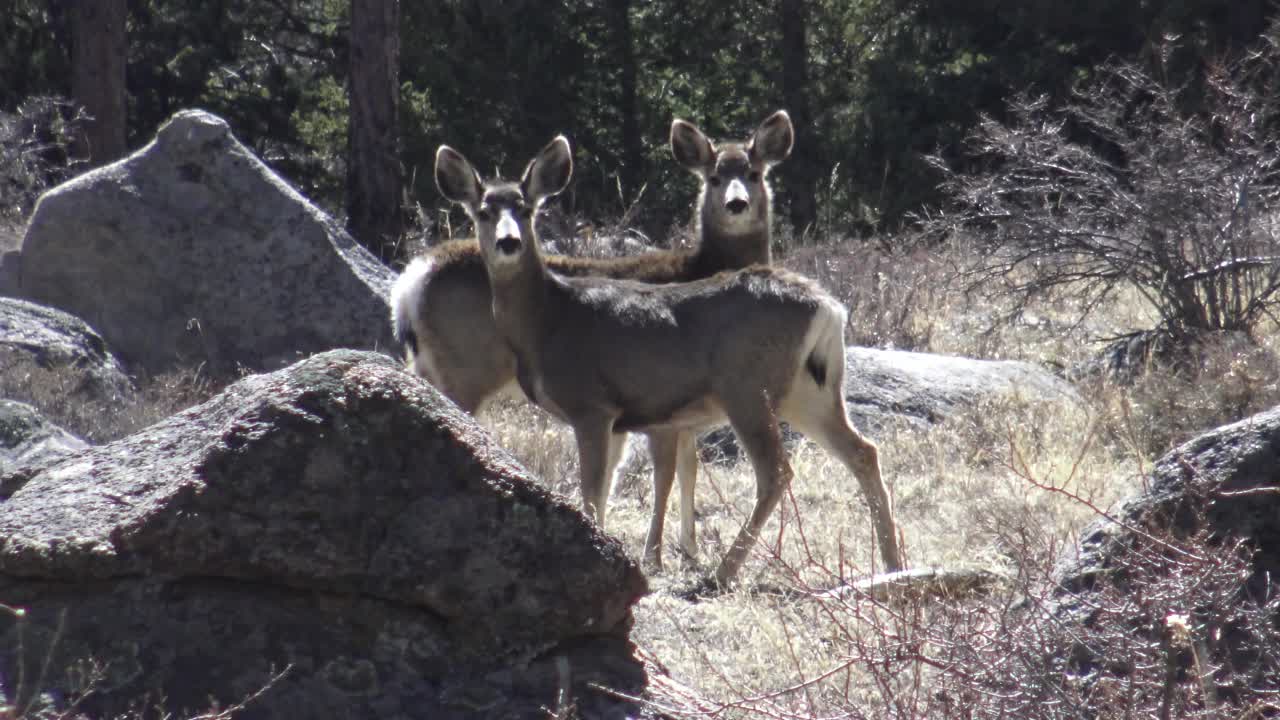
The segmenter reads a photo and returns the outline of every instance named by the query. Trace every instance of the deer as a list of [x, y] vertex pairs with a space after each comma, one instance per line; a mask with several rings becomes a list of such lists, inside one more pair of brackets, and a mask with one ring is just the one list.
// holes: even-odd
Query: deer
[[490, 289], [494, 325], [515, 355], [517, 381], [528, 398], [571, 427], [578, 450], [583, 504], [589, 513], [603, 505], [609, 486], [609, 472], [627, 432], [691, 433], [727, 421], [745, 450], [757, 480], [755, 505], [709, 581], [724, 589], [734, 581], [764, 525], [794, 476], [781, 437], [779, 421], [787, 421], [836, 457], [853, 473], [869, 506], [883, 564], [893, 572], [904, 567], [890, 494], [882, 479], [876, 446], [849, 425], [843, 392], [846, 309], [831, 295], [806, 277], [762, 264], [683, 283], [647, 284], [625, 279], [554, 274], [542, 253], [534, 219], [541, 205], [567, 188], [574, 167], [568, 140], [561, 134], [535, 155], [518, 181], [485, 180], [459, 151], [442, 144], [435, 155], [435, 182], [443, 197], [462, 206], [473, 222]]
[[[626, 278], [647, 283], [667, 283], [708, 277], [720, 271], [771, 263], [772, 194], [767, 177], [770, 170], [791, 155], [795, 130], [785, 109], [769, 114], [746, 140], [714, 142], [694, 124], [676, 117], [670, 126], [669, 143], [674, 159], [698, 178], [701, 184], [694, 211], [696, 245], [688, 249], [654, 251], [637, 256], [603, 259], [544, 256], [548, 268], [558, 275]], [[405, 348], [410, 371], [428, 380], [466, 412], [477, 413], [499, 396], [519, 396], [515, 357], [500, 334], [492, 316], [489, 280], [476, 239], [447, 241], [409, 263], [394, 283], [391, 298], [393, 327], [398, 340]], [[675, 478], [679, 476], [681, 497], [679, 548], [687, 558], [697, 559], [694, 496], [698, 459], [693, 435], [679, 431], [656, 430], [646, 434], [654, 469], [653, 517], [645, 543], [644, 562], [649, 569], [662, 569], [662, 538], [667, 504]], [[595, 509], [595, 519], [603, 528], [606, 502], [602, 498]]]

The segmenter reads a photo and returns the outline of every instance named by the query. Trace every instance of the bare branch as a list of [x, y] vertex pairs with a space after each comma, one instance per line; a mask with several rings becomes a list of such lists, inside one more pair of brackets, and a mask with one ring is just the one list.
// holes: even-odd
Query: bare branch
[[1277, 66], [1276, 48], [1269, 46], [1233, 66], [1224, 66], [1209, 82], [1208, 111], [1197, 116], [1184, 113], [1186, 88], [1170, 86], [1134, 65], [1114, 64], [1104, 67], [1092, 83], [1078, 87], [1066, 107], [1052, 108], [1045, 97], [1019, 97], [1011, 102], [1008, 125], [984, 116], [967, 146], [970, 162], [988, 169], [976, 174], [962, 174], [935, 157], [930, 163], [944, 174], [943, 188], [954, 200], [954, 209], [922, 221], [933, 234], [964, 233], [978, 238], [992, 250], [969, 275], [976, 285], [1003, 278], [1010, 293], [1026, 297], [1060, 286], [1085, 287], [1095, 303], [1122, 288], [1136, 288], [1159, 313], [1165, 325], [1174, 331], [1247, 330], [1280, 302], [1280, 184], [1280, 136], [1280, 105], [1272, 79], [1258, 68]]

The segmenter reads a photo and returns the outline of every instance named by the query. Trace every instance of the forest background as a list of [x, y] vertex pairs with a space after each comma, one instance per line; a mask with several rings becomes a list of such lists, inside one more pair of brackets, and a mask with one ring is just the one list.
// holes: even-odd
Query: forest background
[[1133, 63], [1179, 89], [1185, 113], [1210, 112], [1201, 85], [1208, 69], [1244, 52], [1262, 35], [1275, 8], [1268, 0], [1203, 0], [1063, 3], [1051, 0], [679, 0], [461, 0], [403, 4], [373, 0], [298, 0], [189, 2], [176, 0], [6, 0], [0, 14], [0, 111], [40, 136], [40, 177], [7, 178], [5, 211], [23, 218], [34, 192], [65, 175], [136, 149], [177, 109], [200, 106], [227, 119], [238, 137], [310, 197], [345, 219], [356, 238], [390, 263], [404, 262], [406, 229], [433, 231], [448, 215], [429, 178], [434, 148], [443, 141], [459, 146], [487, 167], [518, 173], [515, 163], [557, 133], [568, 133], [578, 155], [578, 173], [566, 210], [589, 223], [623, 218], [660, 245], [689, 217], [689, 190], [666, 146], [671, 118], [686, 117], [714, 136], [742, 135], [774, 108], [788, 108], [797, 126], [796, 154], [775, 173], [778, 212], [798, 240], [891, 233], [944, 202], [938, 168], [925, 157], [935, 153], [960, 170], [984, 160], [964, 157], [963, 142], [984, 116], [1007, 121], [1010, 97], [1020, 93], [1060, 106], [1107, 61]]

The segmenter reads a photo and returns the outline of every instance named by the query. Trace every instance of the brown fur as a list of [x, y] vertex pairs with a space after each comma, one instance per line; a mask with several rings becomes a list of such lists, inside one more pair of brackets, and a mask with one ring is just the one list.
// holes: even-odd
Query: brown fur
[[564, 189], [573, 170], [568, 142], [560, 136], [531, 162], [521, 183], [482, 182], [463, 156], [443, 145], [437, 154], [436, 178], [443, 194], [464, 206], [475, 223], [482, 257], [492, 287], [494, 323], [516, 357], [520, 384], [531, 399], [573, 427], [579, 451], [584, 508], [602, 521], [611, 473], [617, 461], [622, 431], [639, 430], [671, 438], [724, 421], [730, 423], [752, 462], [757, 481], [756, 506], [715, 573], [714, 581], [722, 586], [732, 581], [793, 476], [778, 431], [783, 418], [837, 455], [859, 480], [872, 510], [884, 562], [892, 570], [902, 569], [902, 558], [889, 495], [881, 479], [876, 448], [848, 424], [843, 393], [845, 311], [836, 300], [810, 280], [781, 269], [756, 266], [692, 282], [658, 285], [598, 277], [567, 277], [553, 274], [541, 254], [532, 218], [539, 203]]
[[[788, 156], [795, 135], [786, 112], [778, 111], [762, 122], [748, 141], [714, 144], [696, 127], [679, 119], [672, 122], [670, 144], [675, 158], [700, 179], [701, 187], [694, 216], [699, 244], [691, 250], [656, 251], [630, 257], [598, 259], [547, 256], [546, 262], [551, 271], [561, 275], [624, 278], [647, 283], [668, 283], [704, 278], [724, 270], [771, 262], [771, 193], [766, 179], [769, 168]], [[407, 347], [411, 369], [427, 378], [466, 411], [475, 413], [492, 398], [515, 385], [516, 359], [493, 323], [490, 288], [476, 239], [448, 242], [433, 249], [399, 278], [392, 297], [395, 333]], [[647, 433], [655, 465], [653, 521], [644, 556], [650, 567], [661, 567], [662, 532], [668, 495], [677, 473], [682, 487], [680, 546], [687, 556], [696, 555], [693, 498], [697, 461], [692, 437], [664, 438], [658, 433]], [[726, 193], [734, 178], [742, 181], [751, 201], [742, 213], [726, 209]], [[661, 454], [679, 452], [678, 458]]]

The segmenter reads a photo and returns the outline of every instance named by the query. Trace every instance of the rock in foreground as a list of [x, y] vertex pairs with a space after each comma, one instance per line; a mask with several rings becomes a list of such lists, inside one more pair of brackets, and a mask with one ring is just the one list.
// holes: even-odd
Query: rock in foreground
[[1118, 522], [1100, 518], [1083, 532], [1079, 557], [1058, 569], [1057, 583], [1069, 591], [1087, 591], [1114, 569], [1113, 556], [1149, 542], [1148, 533], [1182, 538], [1206, 530], [1217, 542], [1244, 540], [1253, 551], [1254, 586], [1263, 587], [1280, 575], [1280, 407], [1211, 431], [1181, 445], [1157, 461], [1143, 491], [1125, 500], [1112, 515]]
[[1051, 609], [1054, 629], [1071, 647], [1059, 656], [1070, 660], [1066, 670], [1083, 692], [1105, 697], [1102, 687], [1131, 681], [1134, 687], [1166, 686], [1161, 715], [1188, 718], [1206, 704], [1221, 703], [1214, 711], [1221, 717], [1245, 717], [1280, 692], [1280, 605], [1276, 601], [1280, 568], [1280, 407], [1209, 432], [1179, 446], [1158, 461], [1142, 490], [1084, 531], [1077, 556], [1064, 561], [1055, 571]]
[[564, 684], [584, 717], [636, 717], [638, 708], [590, 686], [642, 693], [646, 676], [628, 641], [632, 604], [645, 590], [645, 580], [616, 541], [603, 535], [568, 503], [540, 487], [474, 423], [432, 389], [380, 355], [335, 350], [271, 374], [247, 377], [211, 400], [117, 442], [85, 450], [0, 483], [0, 602], [27, 609], [20, 645], [16, 618], [0, 612], [0, 680], [10, 694], [21, 662], [35, 678], [46, 654], [52, 657], [45, 688], [24, 688], [66, 700], [76, 688], [66, 669], [89, 659], [106, 668], [95, 692], [80, 708], [96, 716], [111, 715], [142, 698], [178, 714], [242, 701], [287, 667], [289, 671], [237, 718], [477, 718], [538, 717]]

